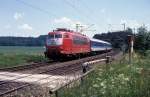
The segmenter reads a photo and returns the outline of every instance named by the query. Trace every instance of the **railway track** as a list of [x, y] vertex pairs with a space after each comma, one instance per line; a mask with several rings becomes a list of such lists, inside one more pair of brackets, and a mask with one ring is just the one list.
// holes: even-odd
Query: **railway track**
[[[47, 76], [32, 82], [32, 84], [26, 83], [20, 82], [22, 83], [18, 82], [13, 82], [16, 80], [16, 81], [20, 79], [18, 77], [18, 79], [14, 79], [12, 83], [12, 81], [6, 81], [0, 84], [0, 88], [1, 86], [0, 91], [0, 96], [2, 96], [9, 93], [17, 90], [24, 87], [34, 84], [37, 82], [47, 79], [51, 78], [52, 77], [54, 76], [52, 75], [48, 75], [50, 76]], [[58, 76], [65, 75], [69, 74], [74, 73], [82, 68], [81, 67], [80, 65], [75, 65], [77, 66], [68, 66], [64, 67], [60, 68], [56, 68], [52, 70], [43, 72], [40, 74], [45, 73], [43, 74], [48, 74], [55, 73], [55, 75], [60, 75]], [[51, 82], [54, 81], [58, 80], [60, 78], [56, 78], [52, 80], [51, 81]], [[66, 68], [67, 67], [68, 70], [62, 69], [65, 68]], [[30, 76], [32, 76], [31, 74]], [[45, 82], [44, 84], [46, 84]]]
[[[76, 76], [82, 73], [82, 66], [81, 64], [85, 62], [90, 61], [101, 58], [103, 58], [107, 55], [105, 54], [101, 54], [103, 55], [98, 55], [85, 58], [77, 60], [75, 60], [67, 62], [59, 63], [55, 63], [52, 65], [47, 64], [47, 63], [43, 65], [43, 63], [35, 66], [34, 65], [30, 66], [29, 65], [18, 67], [14, 67], [14, 68], [10, 70], [7, 68], [8, 69], [4, 69], [8, 71], [6, 72], [1, 72], [4, 71], [4, 70], [0, 70], [0, 76], [6, 76], [8, 73], [8, 76], [10, 72], [14, 74], [13, 76], [12, 74], [12, 79], [6, 80], [0, 80], [0, 96], [3, 96], [18, 90], [28, 86], [32, 85], [36, 83], [41, 84], [49, 84], [49, 87], [53, 85], [54, 83], [57, 84], [59, 82], [60, 78], [56, 76], [61, 76], [66, 77], [71, 75], [75, 75], [76, 73]], [[30, 82], [30, 79], [28, 82], [24, 81], [24, 79], [29, 78], [35, 78], [33, 77], [38, 76], [40, 75], [46, 75], [46, 76], [33, 80], [35, 81]], [[119, 52], [115, 51], [113, 51], [113, 52], [106, 53], [111, 56]], [[48, 80], [48, 82], [42, 83], [40, 82], [47, 80]], [[18, 72], [20, 76], [15, 76], [17, 72], [18, 75]]]
[[12, 72], [19, 71], [27, 69], [32, 69], [37, 68], [43, 66], [45, 66], [49, 63], [47, 62], [39, 62], [37, 63], [31, 63], [24, 65], [17, 66], [5, 68], [0, 68], [0, 71], [7, 71]]

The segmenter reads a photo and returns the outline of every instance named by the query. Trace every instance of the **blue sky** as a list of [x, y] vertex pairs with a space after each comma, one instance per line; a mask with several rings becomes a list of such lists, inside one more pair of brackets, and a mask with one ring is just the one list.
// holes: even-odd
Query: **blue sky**
[[120, 24], [125, 23], [127, 27], [136, 28], [144, 24], [146, 25], [149, 30], [150, 28], [150, 0], [0, 0], [0, 13], [1, 11], [0, 20], [0, 36], [26, 36], [24, 37], [32, 36], [36, 36], [34, 37], [41, 35], [46, 34], [56, 28], [60, 28], [63, 27], [73, 29], [75, 29], [75, 24], [77, 23], [81, 25], [83, 25], [83, 29], [85, 29], [90, 26], [88, 25], [95, 24], [91, 28], [87, 29], [92, 31], [86, 31], [82, 32], [90, 37], [91, 37], [96, 33], [100, 33], [110, 31], [123, 30], [123, 26]]

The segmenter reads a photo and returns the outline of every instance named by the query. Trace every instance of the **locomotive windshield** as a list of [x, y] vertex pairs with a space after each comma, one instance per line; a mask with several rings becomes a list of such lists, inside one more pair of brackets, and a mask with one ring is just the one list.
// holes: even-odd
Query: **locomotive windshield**
[[57, 46], [62, 44], [62, 34], [52, 33], [48, 35], [47, 38], [46, 42], [48, 46]]
[[49, 40], [50, 39], [54, 38], [54, 34], [49, 34], [51, 35], [48, 35]]
[[55, 34], [55, 38], [62, 38], [62, 35], [60, 34]]
[[61, 38], [62, 38], [62, 35], [60, 34], [49, 34], [48, 37], [48, 39]]

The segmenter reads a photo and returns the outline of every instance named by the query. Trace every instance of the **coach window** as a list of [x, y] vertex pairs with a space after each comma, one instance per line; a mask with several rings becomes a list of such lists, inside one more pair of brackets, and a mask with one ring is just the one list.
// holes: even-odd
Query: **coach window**
[[96, 46], [103, 46], [103, 44], [98, 42], [96, 42]]
[[94, 46], [96, 46], [96, 43], [93, 41], [91, 41], [91, 45]]

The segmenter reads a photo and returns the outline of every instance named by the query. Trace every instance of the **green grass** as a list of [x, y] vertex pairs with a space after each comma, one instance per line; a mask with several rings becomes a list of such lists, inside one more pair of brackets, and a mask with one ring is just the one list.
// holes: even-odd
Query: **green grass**
[[26, 47], [10, 46], [0, 46], [0, 68], [13, 67], [13, 66], [24, 65], [26, 63], [33, 62], [37, 62], [41, 61], [46, 60], [43, 53], [44, 53], [44, 48], [42, 47]]
[[45, 49], [44, 47], [31, 47], [17, 46], [0, 46], [0, 54], [4, 54], [2, 53], [7, 54], [44, 54], [42, 53], [46, 50]]
[[134, 57], [134, 61], [132, 65], [128, 65], [127, 62], [127, 60], [122, 61], [121, 65], [120, 63], [111, 64], [109, 68], [106, 69], [105, 65], [103, 66], [98, 66], [98, 68], [93, 72], [88, 75], [85, 79], [83, 84], [82, 85], [78, 85], [74, 87], [70, 88], [64, 88], [59, 91], [59, 95], [62, 97], [150, 97], [150, 61], [150, 57], [142, 57], [142, 58], [137, 55]]

